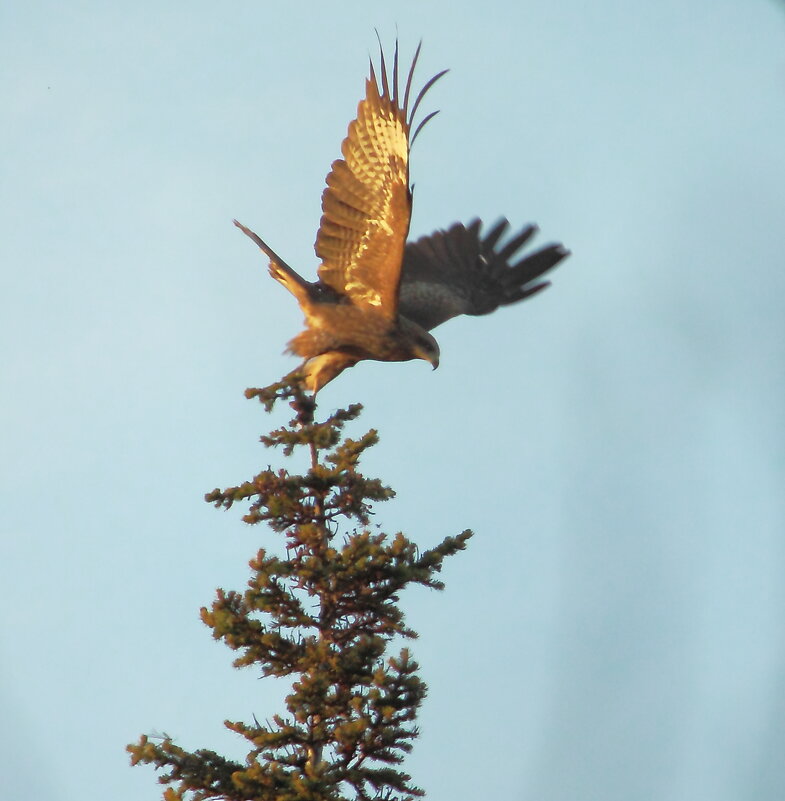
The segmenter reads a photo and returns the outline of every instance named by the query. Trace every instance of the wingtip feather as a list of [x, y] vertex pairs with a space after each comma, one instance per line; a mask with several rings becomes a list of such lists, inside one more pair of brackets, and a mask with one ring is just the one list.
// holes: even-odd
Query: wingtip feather
[[450, 70], [446, 69], [433, 76], [421, 89], [416, 98], [409, 117], [409, 125], [413, 121], [414, 117], [421, 102], [428, 90], [442, 77]]
[[420, 40], [416, 49], [408, 75], [405, 91], [403, 109], [404, 117], [408, 119], [408, 105], [410, 94], [411, 86], [415, 69], [420, 53], [422, 45], [422, 40]]

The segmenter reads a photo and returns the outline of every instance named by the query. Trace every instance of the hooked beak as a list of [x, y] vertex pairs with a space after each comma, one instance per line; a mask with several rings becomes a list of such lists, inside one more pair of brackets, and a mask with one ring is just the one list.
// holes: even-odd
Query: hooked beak
[[432, 365], [432, 369], [436, 369], [439, 365], [440, 354], [427, 351], [422, 351], [420, 354], [420, 358], [426, 361]]
[[432, 369], [436, 369], [439, 365], [439, 354], [419, 347], [416, 347], [414, 351], [416, 358], [426, 361], [432, 365]]
[[425, 345], [418, 343], [415, 344], [412, 350], [412, 356], [419, 359], [426, 361], [432, 365], [432, 369], [435, 369], [439, 366], [440, 354], [438, 346], [434, 341], [433, 346], [426, 347]]

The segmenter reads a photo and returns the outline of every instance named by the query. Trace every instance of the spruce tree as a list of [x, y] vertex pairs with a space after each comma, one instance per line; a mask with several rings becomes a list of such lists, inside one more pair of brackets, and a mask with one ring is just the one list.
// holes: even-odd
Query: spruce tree
[[269, 414], [279, 401], [288, 401], [295, 414], [289, 423], [260, 439], [267, 448], [280, 448], [287, 457], [304, 448], [311, 464], [304, 476], [268, 468], [243, 484], [207, 494], [205, 500], [227, 510], [239, 502], [250, 503], [243, 520], [250, 524], [266, 523], [284, 548], [261, 548], [250, 562], [252, 573], [245, 592], [219, 590], [210, 609], [201, 609], [202, 619], [218, 639], [240, 654], [233, 662], [237, 668], [254, 668], [264, 676], [292, 677], [292, 691], [286, 698], [286, 711], [262, 723], [225, 721], [226, 726], [249, 741], [245, 762], [231, 761], [206, 748], [188, 752], [168, 738], [143, 737], [129, 748], [132, 764], [149, 763], [160, 769], [165, 801], [215, 799], [246, 801], [410, 800], [425, 794], [400, 767], [418, 733], [414, 720], [427, 689], [407, 648], [386, 658], [392, 638], [416, 638], [398, 605], [399, 592], [411, 582], [438, 590], [444, 587], [437, 577], [445, 557], [462, 550], [471, 534], [468, 530], [422, 552], [402, 532], [391, 536], [371, 529], [372, 504], [391, 499], [395, 493], [378, 479], [365, 477], [357, 470], [361, 454], [378, 441], [373, 429], [358, 439], [346, 438], [342, 428], [360, 415], [360, 404], [339, 410], [321, 422], [315, 422], [315, 404], [293, 374], [267, 388], [246, 390], [246, 397], [259, 399]]

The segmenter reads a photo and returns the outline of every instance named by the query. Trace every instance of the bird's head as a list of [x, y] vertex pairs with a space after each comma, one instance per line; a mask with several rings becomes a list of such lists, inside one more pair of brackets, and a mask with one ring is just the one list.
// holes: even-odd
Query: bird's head
[[412, 351], [415, 357], [429, 362], [435, 370], [439, 365], [440, 353], [440, 349], [438, 344], [434, 337], [426, 331], [422, 330], [415, 335]]

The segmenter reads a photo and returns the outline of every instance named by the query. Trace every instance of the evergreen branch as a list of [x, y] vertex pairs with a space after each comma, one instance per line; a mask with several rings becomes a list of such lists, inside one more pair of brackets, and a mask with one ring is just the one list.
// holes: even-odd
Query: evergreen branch
[[226, 759], [209, 750], [201, 749], [193, 753], [188, 752], [173, 743], [169, 737], [164, 737], [161, 743], [154, 743], [147, 735], [142, 735], [137, 745], [128, 745], [127, 750], [131, 755], [131, 765], [151, 764], [164, 771], [159, 778], [159, 783], [176, 785], [176, 798], [182, 798], [189, 792], [191, 801], [204, 801], [211, 798], [244, 799], [237, 789], [232, 778], [235, 772], [242, 769], [241, 765]]

